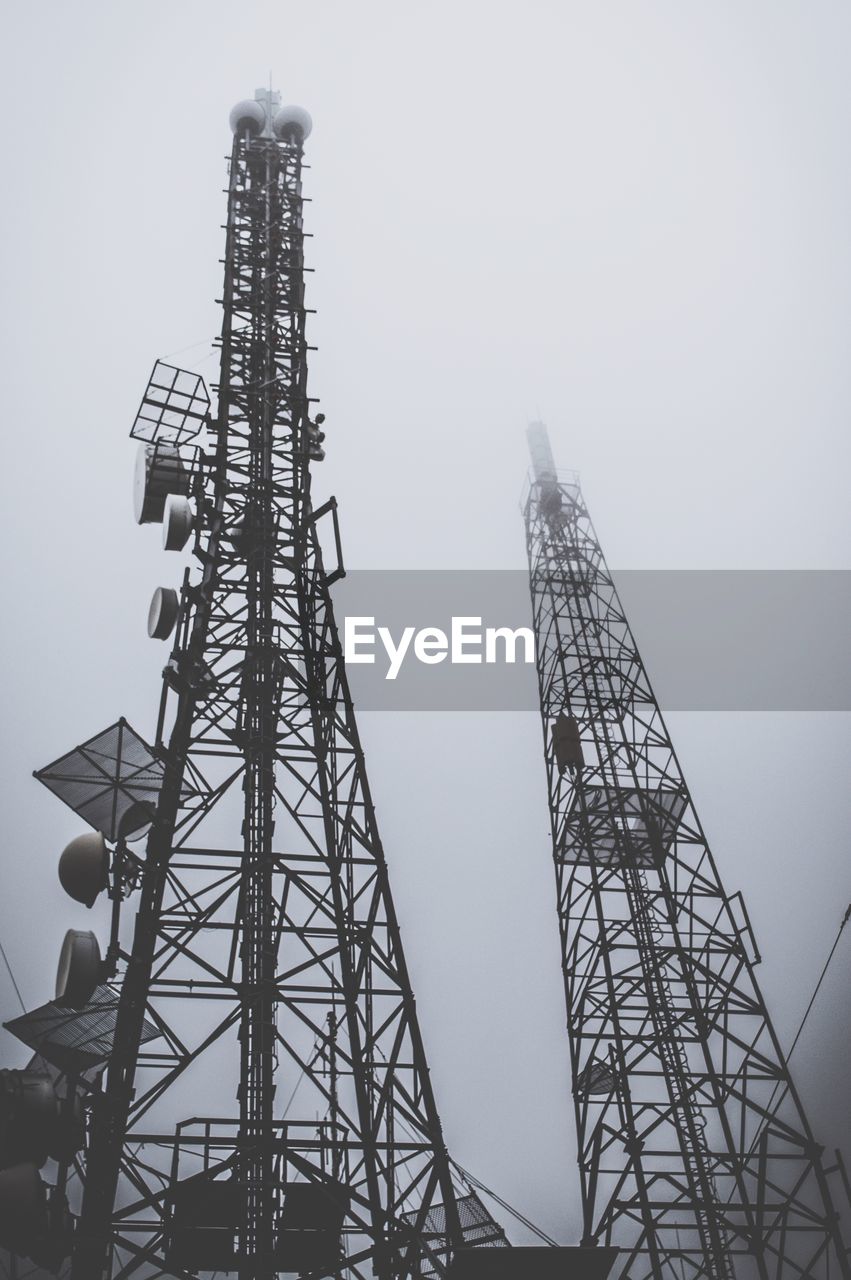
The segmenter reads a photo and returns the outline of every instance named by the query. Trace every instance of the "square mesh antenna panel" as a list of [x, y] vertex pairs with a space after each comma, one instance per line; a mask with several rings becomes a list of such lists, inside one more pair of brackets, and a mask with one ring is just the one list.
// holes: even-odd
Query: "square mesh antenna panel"
[[[62, 1008], [50, 1002], [3, 1025], [20, 1040], [62, 1071], [78, 1075], [106, 1061], [112, 1052], [119, 1000], [119, 994], [108, 985], [98, 986], [89, 1001], [81, 1010]], [[146, 1019], [143, 1023], [141, 1040], [145, 1043], [161, 1034], [154, 1025]]]
[[477, 1195], [472, 1193], [458, 1199], [457, 1204], [464, 1242], [469, 1245], [506, 1245], [507, 1241], [503, 1230], [493, 1218]]
[[157, 360], [130, 433], [131, 437], [148, 442], [159, 440], [179, 445], [197, 435], [209, 413], [210, 399], [203, 377]]
[[121, 833], [128, 836], [132, 833], [120, 826], [131, 809], [141, 805], [156, 807], [165, 767], [140, 736], [123, 719], [44, 768], [35, 772], [35, 776], [96, 830], [113, 843]]
[[606, 867], [618, 865], [626, 852], [638, 866], [645, 868], [658, 867], [669, 854], [686, 807], [686, 799], [680, 790], [659, 788], [654, 792], [624, 786], [615, 794], [622, 811], [613, 810], [613, 798], [604, 786], [585, 786], [575, 791], [560, 837], [562, 856], [566, 862], [587, 864], [593, 855], [598, 864]]
[[[456, 1201], [464, 1245], [470, 1247], [507, 1247], [508, 1242], [503, 1230], [490, 1214], [474, 1191], [467, 1195], [459, 1197]], [[438, 1246], [445, 1238], [447, 1227], [445, 1206], [436, 1205], [427, 1211], [421, 1234], [434, 1246]], [[420, 1260], [416, 1274], [429, 1280], [439, 1275], [431, 1258], [426, 1257]], [[404, 1221], [415, 1227], [419, 1215], [415, 1212], [401, 1214]], [[438, 1258], [446, 1259], [445, 1249], [434, 1247]]]

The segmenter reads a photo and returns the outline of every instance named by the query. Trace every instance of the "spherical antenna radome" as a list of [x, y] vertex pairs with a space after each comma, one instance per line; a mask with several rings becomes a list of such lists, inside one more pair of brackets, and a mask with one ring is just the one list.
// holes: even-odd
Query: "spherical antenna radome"
[[273, 122], [273, 131], [276, 138], [283, 139], [294, 135], [303, 141], [309, 136], [312, 130], [312, 118], [305, 108], [295, 105], [286, 105], [280, 107], [275, 114]]
[[237, 133], [240, 129], [247, 128], [253, 134], [260, 134], [266, 126], [266, 114], [262, 105], [258, 101], [246, 99], [235, 104], [230, 113], [229, 121], [232, 132]]

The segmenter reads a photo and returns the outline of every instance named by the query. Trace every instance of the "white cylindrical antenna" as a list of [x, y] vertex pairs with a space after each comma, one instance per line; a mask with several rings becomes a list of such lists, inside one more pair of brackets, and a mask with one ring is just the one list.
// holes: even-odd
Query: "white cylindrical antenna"
[[163, 524], [163, 550], [179, 551], [184, 548], [192, 532], [194, 520], [192, 507], [188, 499], [180, 495], [169, 494], [165, 501]]
[[148, 617], [148, 637], [163, 640], [168, 638], [174, 628], [179, 610], [179, 604], [177, 592], [172, 588], [157, 587], [154, 592], [149, 608]]

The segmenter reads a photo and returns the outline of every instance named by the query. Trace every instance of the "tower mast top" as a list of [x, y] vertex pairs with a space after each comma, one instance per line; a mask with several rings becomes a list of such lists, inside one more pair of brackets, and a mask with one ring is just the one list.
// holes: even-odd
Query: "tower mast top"
[[557, 477], [556, 469], [546, 425], [541, 421], [532, 421], [527, 428], [527, 438], [535, 480], [539, 482], [546, 481], [555, 481]]
[[230, 113], [229, 122], [233, 133], [246, 132], [252, 137], [285, 141], [295, 138], [303, 142], [310, 135], [312, 128], [312, 118], [304, 108], [293, 104], [281, 105], [281, 94], [270, 87], [256, 88], [254, 99], [244, 99], [235, 104]]

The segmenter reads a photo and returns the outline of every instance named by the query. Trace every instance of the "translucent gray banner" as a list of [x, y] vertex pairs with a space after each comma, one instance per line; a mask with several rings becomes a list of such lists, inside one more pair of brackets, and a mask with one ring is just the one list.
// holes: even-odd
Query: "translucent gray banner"
[[[612, 572], [620, 597], [660, 705], [667, 710], [851, 711], [851, 673], [847, 655], [851, 621], [851, 572], [847, 571], [632, 571]], [[364, 710], [536, 710], [538, 703], [531, 637], [532, 620], [528, 578], [524, 571], [440, 571], [352, 571], [332, 588], [340, 636], [346, 640], [348, 674], [356, 706]]]

